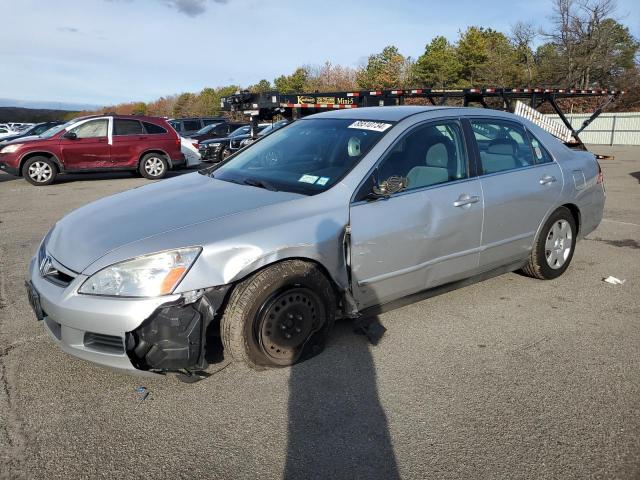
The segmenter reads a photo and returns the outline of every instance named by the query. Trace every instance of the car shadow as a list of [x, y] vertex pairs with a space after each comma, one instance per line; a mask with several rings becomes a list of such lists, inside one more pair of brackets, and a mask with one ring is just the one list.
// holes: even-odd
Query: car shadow
[[331, 335], [328, 347], [322, 354], [291, 367], [289, 384], [288, 421], [288, 443], [284, 479], [343, 478], [393, 479], [400, 478], [386, 416], [378, 396], [375, 367], [367, 338], [353, 333], [353, 321], [342, 321], [337, 323]]
[[0, 183], [8, 182], [16, 180], [21, 180], [21, 178], [20, 177], [9, 174], [8, 173], [0, 172]]
[[[386, 415], [378, 395], [375, 363], [370, 350], [372, 346], [367, 337], [355, 333], [353, 321], [342, 320], [337, 322], [327, 340], [326, 347], [320, 355], [313, 356], [291, 367], [289, 380], [288, 419], [288, 439], [284, 479], [340, 478], [395, 479], [399, 475]], [[319, 225], [316, 232], [317, 255], [322, 256], [322, 250], [333, 249], [341, 243], [345, 227], [332, 220], [326, 220]]]
[[631, 172], [630, 175], [635, 178], [638, 182], [639, 184], [640, 182], [640, 171], [635, 171], [637, 172]]

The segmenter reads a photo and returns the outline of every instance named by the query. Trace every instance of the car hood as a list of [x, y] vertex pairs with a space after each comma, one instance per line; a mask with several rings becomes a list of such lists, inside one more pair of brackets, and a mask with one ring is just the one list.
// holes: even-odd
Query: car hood
[[28, 136], [17, 136], [5, 137], [2, 141], [4, 146], [11, 144], [23, 143], [30, 142], [38, 140], [43, 140], [39, 136], [35, 135]]
[[47, 252], [66, 267], [80, 273], [97, 260], [112, 251], [128, 244], [200, 223], [211, 221], [232, 215], [251, 211], [257, 208], [304, 197], [294, 193], [269, 191], [264, 189], [221, 181], [199, 173], [194, 173], [158, 182], [104, 198], [73, 211], [58, 222], [50, 234], [46, 247]]

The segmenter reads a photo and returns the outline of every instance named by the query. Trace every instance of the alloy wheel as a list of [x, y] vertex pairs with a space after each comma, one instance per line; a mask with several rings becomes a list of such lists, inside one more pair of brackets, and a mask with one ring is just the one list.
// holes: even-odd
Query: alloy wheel
[[43, 183], [49, 180], [53, 173], [51, 166], [47, 162], [37, 161], [30, 165], [28, 171], [29, 177], [35, 182], [39, 183]]
[[147, 173], [151, 176], [155, 177], [161, 175], [164, 171], [165, 167], [163, 162], [160, 158], [156, 157], [149, 157], [145, 162], [144, 168]]
[[569, 223], [565, 220], [557, 220], [549, 230], [545, 244], [545, 255], [547, 263], [552, 269], [558, 269], [562, 267], [569, 257], [572, 247], [572, 229]]

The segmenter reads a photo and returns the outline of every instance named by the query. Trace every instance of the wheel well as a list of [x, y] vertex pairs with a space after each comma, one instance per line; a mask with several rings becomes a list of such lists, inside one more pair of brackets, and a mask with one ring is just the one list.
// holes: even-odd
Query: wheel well
[[574, 219], [576, 224], [577, 232], [575, 233], [580, 233], [581, 221], [581, 214], [579, 208], [574, 204], [564, 204], [562, 206], [568, 209], [571, 213]]
[[264, 265], [252, 271], [232, 282], [232, 287], [230, 291], [232, 290], [241, 282], [263, 270], [277, 264], [287, 261], [295, 260], [313, 264], [317, 266], [330, 283], [336, 297], [336, 302], [338, 303], [342, 297], [343, 291], [336, 282], [325, 266], [316, 260], [305, 257], [287, 257]]
[[22, 176], [22, 169], [26, 161], [33, 157], [38, 156], [44, 157], [48, 159], [52, 159], [58, 174], [61, 170], [60, 165], [58, 160], [55, 155], [49, 152], [32, 152], [25, 155], [21, 160], [18, 168], [18, 172], [19, 176]]

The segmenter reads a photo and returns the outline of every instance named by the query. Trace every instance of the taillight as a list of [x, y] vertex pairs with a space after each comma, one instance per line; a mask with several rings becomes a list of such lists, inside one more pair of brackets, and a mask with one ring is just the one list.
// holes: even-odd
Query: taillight
[[597, 184], [603, 184], [604, 182], [604, 177], [600, 164], [596, 160], [598, 167]]
[[177, 137], [175, 141], [177, 147], [181, 147], [181, 141], [180, 137]]

